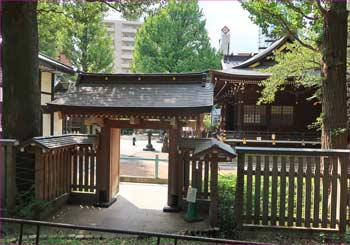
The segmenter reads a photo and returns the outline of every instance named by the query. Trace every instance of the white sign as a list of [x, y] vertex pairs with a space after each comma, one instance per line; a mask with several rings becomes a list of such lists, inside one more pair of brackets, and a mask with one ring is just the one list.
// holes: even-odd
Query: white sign
[[188, 190], [186, 199], [188, 202], [195, 203], [196, 201], [196, 197], [197, 189], [195, 188], [189, 187]]

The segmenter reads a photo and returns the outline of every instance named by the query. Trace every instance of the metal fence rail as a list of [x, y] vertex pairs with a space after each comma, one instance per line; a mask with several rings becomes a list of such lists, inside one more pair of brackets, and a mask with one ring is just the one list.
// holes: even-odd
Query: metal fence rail
[[133, 235], [140, 236], [149, 237], [153, 237], [157, 238], [157, 244], [160, 244], [162, 238], [173, 239], [173, 244], [177, 244], [179, 240], [180, 241], [196, 241], [208, 243], [225, 244], [258, 244], [258, 243], [242, 241], [213, 238], [202, 237], [182, 235], [151, 232], [144, 232], [128, 230], [113, 229], [100, 227], [94, 227], [78, 225], [40, 221], [29, 220], [6, 218], [0, 218], [0, 223], [16, 223], [20, 225], [19, 229], [20, 229], [18, 241], [18, 244], [22, 244], [23, 240], [23, 235], [24, 225], [29, 225], [36, 226], [36, 237], [35, 244], [39, 244], [40, 240], [40, 230], [41, 226], [60, 228], [68, 229], [81, 230], [91, 231], [98, 232], [105, 232], [115, 234]]
[[155, 158], [144, 158], [132, 157], [122, 156], [121, 155], [120, 160], [137, 161], [154, 161], [155, 167], [155, 178], [158, 179], [159, 177], [159, 162], [168, 162], [168, 159], [159, 158], [159, 155], [157, 154], [156, 153]]

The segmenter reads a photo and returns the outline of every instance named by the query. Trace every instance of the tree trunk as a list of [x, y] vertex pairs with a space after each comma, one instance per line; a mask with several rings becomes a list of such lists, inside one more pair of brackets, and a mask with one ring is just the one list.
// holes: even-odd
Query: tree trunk
[[2, 1], [2, 20], [1, 20], [3, 36], [3, 49], [2, 58], [3, 80], [3, 112], [2, 121], [4, 138], [13, 138], [22, 141], [40, 135], [41, 120], [40, 91], [38, 76], [38, 44], [37, 15], [36, 11], [37, 3], [34, 1], [24, 2], [26, 1]]
[[347, 112], [346, 108], [347, 104], [346, 99], [346, 55], [347, 33], [347, 19], [346, 2], [333, 0], [330, 4], [330, 8], [325, 12], [324, 23], [324, 39], [322, 44], [323, 52], [321, 64], [322, 86], [322, 115], [323, 119], [322, 134], [322, 146], [324, 149], [339, 148], [347, 148]]

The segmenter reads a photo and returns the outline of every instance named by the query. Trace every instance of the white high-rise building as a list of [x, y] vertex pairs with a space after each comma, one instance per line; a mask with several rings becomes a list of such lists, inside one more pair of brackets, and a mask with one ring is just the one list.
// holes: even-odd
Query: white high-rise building
[[113, 72], [118, 73], [130, 73], [130, 68], [132, 61], [134, 49], [135, 42], [135, 38], [137, 30], [143, 23], [138, 21], [114, 20], [104, 20], [103, 22], [106, 26], [108, 31], [112, 38], [114, 46], [114, 65]]
[[270, 38], [269, 35], [272, 31], [273, 30], [273, 26], [270, 26], [268, 29], [268, 35], [264, 34], [262, 28], [259, 27], [258, 40], [258, 46], [259, 50], [261, 50], [265, 49], [271, 45], [277, 39]]
[[230, 52], [230, 29], [226, 26], [224, 26], [221, 30], [221, 37], [219, 41], [220, 46], [219, 50], [224, 54], [222, 55], [228, 55]]

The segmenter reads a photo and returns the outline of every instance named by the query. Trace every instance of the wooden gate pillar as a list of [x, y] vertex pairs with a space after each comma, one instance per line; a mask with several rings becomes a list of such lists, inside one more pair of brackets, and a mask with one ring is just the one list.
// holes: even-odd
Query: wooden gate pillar
[[180, 133], [178, 128], [173, 127], [169, 129], [169, 150], [168, 183], [168, 196], [167, 205], [169, 205], [162, 210], [165, 212], [175, 212], [179, 211], [179, 201], [178, 203], [180, 193], [179, 192], [178, 183], [179, 185], [179, 172], [180, 170], [179, 165], [177, 161], [178, 155], [177, 147], [177, 143], [180, 137]]
[[96, 206], [104, 207], [108, 207], [117, 200], [113, 197], [111, 189], [112, 187], [111, 171], [112, 171], [111, 165], [113, 161], [111, 158], [111, 151], [111, 140], [113, 140], [111, 136], [111, 128], [107, 124], [107, 119], [105, 119], [104, 124], [101, 128], [101, 132], [98, 136], [97, 162], [96, 167], [96, 189], [97, 201]]

